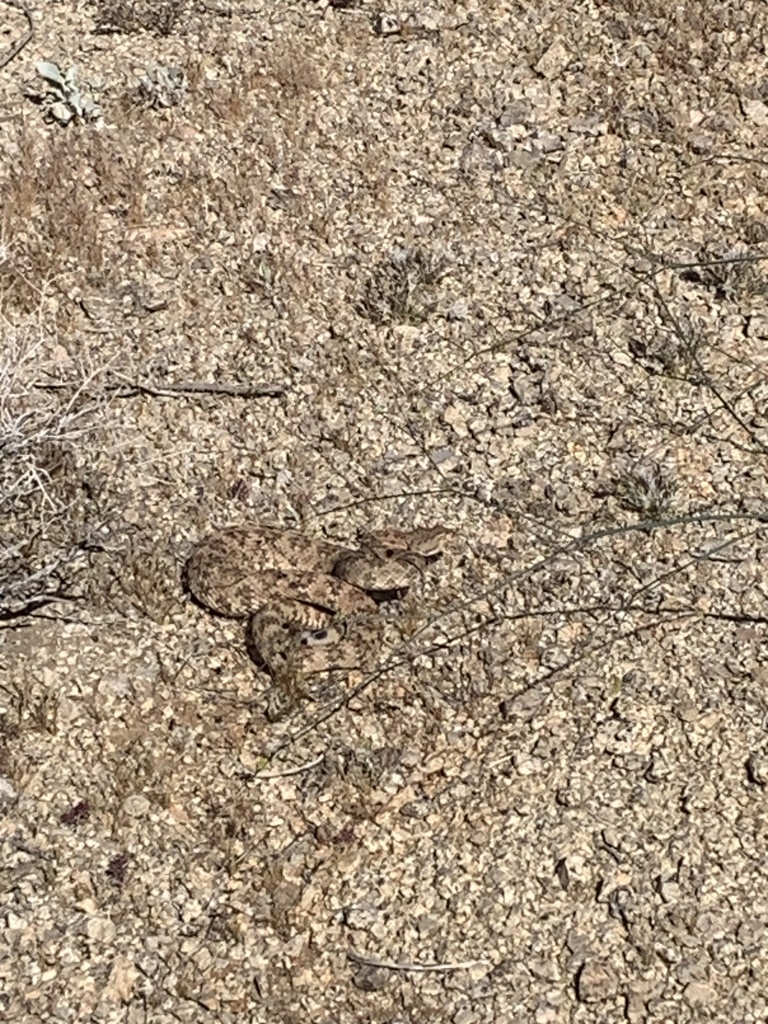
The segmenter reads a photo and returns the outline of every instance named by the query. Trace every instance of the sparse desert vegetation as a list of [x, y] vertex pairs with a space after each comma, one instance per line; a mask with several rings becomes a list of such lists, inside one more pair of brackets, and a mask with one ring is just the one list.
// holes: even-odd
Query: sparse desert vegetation
[[[768, 213], [766, 15], [762, 2], [633, 2], [377, 4], [367, 0], [285, 0], [284, 4], [107, 0], [32, 9], [14, 0], [0, 11], [0, 870], [2, 881], [0, 1011], [15, 1022], [313, 1021], [484, 1024], [764, 1020], [766, 1016], [766, 758]], [[441, 524], [455, 532], [443, 565], [382, 613], [386, 639], [373, 672], [320, 677], [271, 715], [276, 682], [247, 656], [241, 623], [208, 615], [185, 594], [182, 569], [193, 544], [213, 528], [245, 522], [272, 523], [350, 544], [360, 529]]]

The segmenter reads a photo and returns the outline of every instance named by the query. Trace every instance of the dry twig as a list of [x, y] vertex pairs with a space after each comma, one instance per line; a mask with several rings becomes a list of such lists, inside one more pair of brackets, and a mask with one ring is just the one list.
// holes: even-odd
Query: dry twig
[[408, 962], [398, 962], [378, 959], [361, 955], [350, 947], [347, 951], [348, 958], [359, 965], [398, 971], [407, 971], [421, 973], [449, 972], [469, 969], [480, 966], [489, 966], [489, 961], [481, 959], [455, 963], [423, 964]]
[[33, 36], [34, 32], [34, 23], [32, 17], [31, 11], [24, 0], [7, 0], [7, 2], [21, 11], [25, 16], [28, 23], [28, 28], [26, 32], [0, 56], [0, 68], [5, 66], [20, 53], [21, 50], [29, 43]]
[[258, 773], [254, 780], [261, 781], [287, 777], [299, 774], [318, 766], [323, 762], [325, 755], [321, 755], [307, 763], [280, 771], [267, 771]]
[[[189, 381], [188, 382], [161, 384], [145, 384], [137, 382], [127, 382], [123, 384], [104, 384], [104, 390], [111, 392], [118, 398], [134, 397], [140, 394], [146, 394], [158, 397], [173, 397], [179, 394], [211, 394], [249, 398], [260, 397], [281, 397], [287, 391], [283, 385], [268, 383], [236, 384], [202, 381]], [[49, 390], [73, 386], [65, 382], [36, 382], [33, 387]]]

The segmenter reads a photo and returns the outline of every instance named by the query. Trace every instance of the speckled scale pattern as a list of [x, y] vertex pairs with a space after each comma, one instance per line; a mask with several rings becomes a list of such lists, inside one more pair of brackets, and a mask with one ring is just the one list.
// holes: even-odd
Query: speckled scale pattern
[[294, 678], [301, 674], [332, 669], [365, 668], [380, 652], [383, 629], [372, 594], [397, 598], [418, 581], [427, 564], [440, 556], [449, 532], [441, 527], [407, 530], [360, 531], [355, 549], [316, 539], [295, 531], [259, 525], [230, 527], [208, 535], [194, 547], [185, 567], [185, 586], [199, 603], [222, 616], [248, 619], [247, 640], [249, 649], [277, 679]]

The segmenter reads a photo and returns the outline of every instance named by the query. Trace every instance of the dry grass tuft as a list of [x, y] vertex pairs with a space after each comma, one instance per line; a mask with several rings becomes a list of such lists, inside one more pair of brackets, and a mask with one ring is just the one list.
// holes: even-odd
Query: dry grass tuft
[[612, 485], [612, 492], [623, 508], [636, 513], [647, 519], [659, 519], [670, 512], [677, 485], [666, 469], [656, 459], [648, 458], [627, 464], [616, 476]]
[[694, 324], [690, 317], [681, 312], [673, 323], [665, 322], [654, 330], [649, 331], [646, 336], [638, 335], [632, 338], [629, 343], [629, 349], [632, 355], [651, 372], [688, 380], [693, 383], [701, 379], [701, 361], [708, 345], [708, 339], [705, 335], [705, 329], [699, 324]]
[[61, 355], [38, 328], [16, 327], [4, 319], [0, 323], [2, 338], [0, 367], [0, 618], [7, 618], [66, 594], [72, 569], [88, 547], [96, 506], [91, 482], [83, 465], [83, 441], [102, 426], [106, 398], [99, 386], [100, 371], [82, 371], [76, 384], [62, 382], [56, 364]]
[[366, 283], [357, 308], [358, 313], [376, 325], [395, 324], [421, 324], [435, 308], [428, 298], [429, 289], [438, 282], [445, 272], [446, 263], [444, 258], [419, 248], [396, 248], [390, 257], [380, 263]]
[[17, 141], [19, 156], [0, 183], [4, 197], [3, 231], [6, 258], [0, 267], [4, 310], [14, 308], [25, 314], [34, 314], [45, 291], [53, 282], [61, 292], [70, 284], [97, 286], [107, 283], [116, 271], [116, 258], [107, 238], [107, 224], [120, 235], [143, 217], [145, 184], [142, 150], [134, 151], [108, 135], [91, 132], [65, 132], [58, 133], [40, 142], [29, 133], [21, 133]]
[[145, 31], [161, 36], [168, 36], [177, 28], [188, 6], [186, 0], [98, 0], [96, 14], [96, 31], [105, 34], [127, 34]]

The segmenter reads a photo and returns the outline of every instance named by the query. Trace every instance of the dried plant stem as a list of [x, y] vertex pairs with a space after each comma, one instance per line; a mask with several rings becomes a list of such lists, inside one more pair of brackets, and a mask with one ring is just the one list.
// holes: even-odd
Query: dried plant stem
[[[173, 397], [179, 394], [214, 394], [247, 398], [260, 397], [281, 397], [287, 391], [284, 386], [270, 383], [236, 384], [201, 381], [190, 381], [186, 382], [162, 384], [147, 384], [136, 382], [127, 382], [123, 384], [104, 384], [104, 390], [113, 393], [114, 397], [121, 398], [135, 397], [141, 393], [159, 397]], [[33, 387], [49, 390], [75, 386], [65, 382], [36, 382]]]
[[32, 17], [31, 10], [23, 0], [6, 0], [13, 6], [20, 10], [25, 16], [28, 23], [28, 28], [26, 32], [0, 56], [0, 68], [5, 66], [18, 55], [21, 51], [31, 40], [34, 34], [34, 23]]
[[255, 776], [256, 780], [261, 781], [282, 778], [300, 774], [313, 768], [318, 766], [323, 762], [325, 755], [321, 754], [310, 762], [280, 771], [267, 771], [259, 773]]
[[489, 966], [489, 961], [482, 959], [453, 963], [422, 964], [409, 962], [383, 960], [365, 956], [350, 948], [347, 951], [347, 955], [350, 960], [360, 965], [391, 970], [424, 973], [451, 972], [469, 969], [480, 966]]

